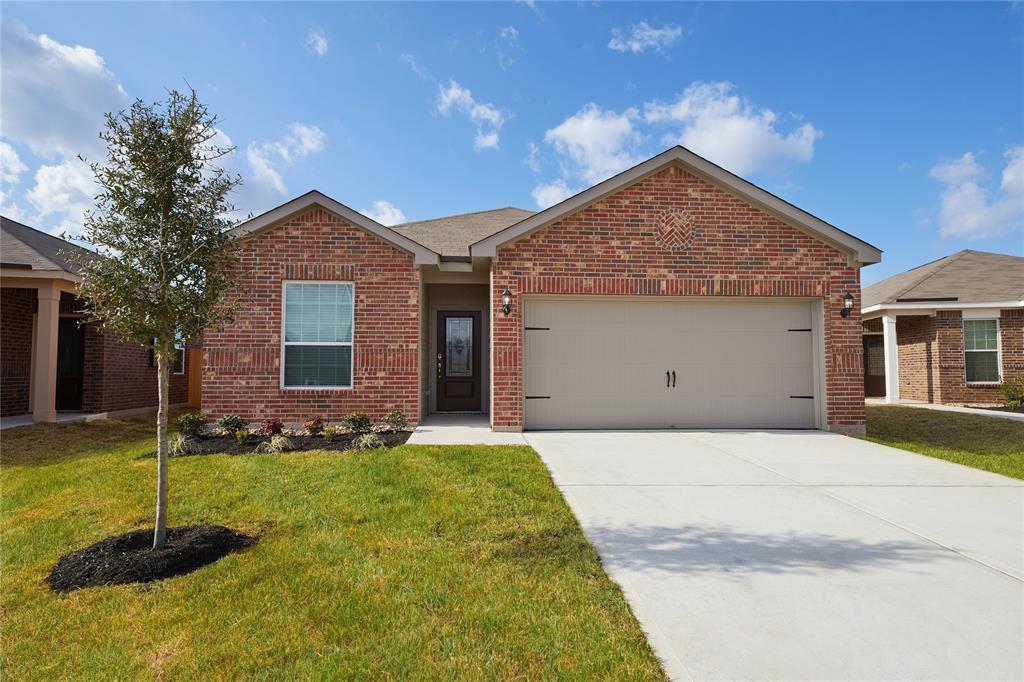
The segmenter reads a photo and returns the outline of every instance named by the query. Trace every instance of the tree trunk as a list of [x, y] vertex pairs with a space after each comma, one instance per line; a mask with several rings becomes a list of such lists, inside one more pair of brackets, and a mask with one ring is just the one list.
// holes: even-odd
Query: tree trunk
[[161, 549], [166, 543], [167, 491], [168, 427], [170, 364], [166, 348], [161, 351], [157, 353], [159, 399], [157, 417], [157, 437], [158, 441], [157, 456], [157, 466], [158, 472], [156, 517], [154, 533], [153, 549]]

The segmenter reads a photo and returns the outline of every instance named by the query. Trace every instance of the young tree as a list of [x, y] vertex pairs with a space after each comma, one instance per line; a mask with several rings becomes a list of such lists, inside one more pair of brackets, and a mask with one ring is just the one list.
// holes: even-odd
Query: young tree
[[82, 281], [79, 294], [85, 299], [89, 317], [123, 338], [153, 348], [158, 370], [159, 406], [157, 416], [157, 504], [153, 549], [162, 548], [166, 539], [169, 380], [177, 338], [190, 339], [230, 319], [232, 308], [234, 245], [227, 231], [235, 224], [225, 216], [235, 209], [228, 201], [228, 194], [241, 180], [213, 163], [234, 149], [216, 144], [217, 121], [191, 90], [186, 95], [172, 90], [164, 103], [149, 104], [137, 100], [128, 110], [106, 116], [106, 129], [100, 136], [107, 146], [107, 162], [89, 164], [101, 189], [96, 199], [96, 209], [86, 214], [81, 239], [94, 246], [102, 258], [79, 259]]

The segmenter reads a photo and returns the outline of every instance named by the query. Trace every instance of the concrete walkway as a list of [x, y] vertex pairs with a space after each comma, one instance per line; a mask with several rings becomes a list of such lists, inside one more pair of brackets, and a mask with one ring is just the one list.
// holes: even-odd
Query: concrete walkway
[[1010, 412], [960, 406], [921, 402], [919, 401], [901, 400], [895, 403], [887, 403], [884, 398], [868, 398], [864, 401], [869, 405], [893, 405], [919, 408], [940, 411], [964, 413], [1009, 420], [1024, 422], [1024, 413]]
[[435, 414], [427, 417], [416, 428], [407, 443], [413, 445], [527, 445], [522, 433], [491, 432], [488, 414]]
[[526, 440], [539, 452], [611, 575], [620, 585], [670, 675], [676, 679], [961, 679], [1024, 679], [1024, 482], [856, 439], [820, 432], [720, 432], [527, 432]]

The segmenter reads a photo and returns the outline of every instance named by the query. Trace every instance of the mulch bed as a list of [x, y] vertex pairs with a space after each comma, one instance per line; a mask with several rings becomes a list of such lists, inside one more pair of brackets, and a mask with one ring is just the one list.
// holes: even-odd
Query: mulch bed
[[[214, 454], [249, 454], [254, 453], [259, 444], [271, 439], [266, 436], [251, 436], [245, 444], [239, 444], [232, 436], [203, 436], [192, 438], [192, 451], [177, 457]], [[319, 450], [340, 452], [353, 449], [353, 443], [360, 435], [346, 433], [337, 435], [330, 443], [321, 436], [287, 436], [293, 447], [287, 452], [298, 452]], [[405, 444], [411, 435], [409, 431], [377, 433], [387, 448]], [[151, 458], [156, 456], [156, 452], [151, 452], [144, 456]]]
[[54, 591], [64, 593], [87, 587], [133, 583], [144, 583], [189, 573], [213, 562], [228, 554], [254, 544], [256, 539], [222, 526], [204, 525], [168, 529], [166, 544], [161, 550], [152, 550], [153, 529], [141, 530], [109, 538], [61, 558], [45, 580]]

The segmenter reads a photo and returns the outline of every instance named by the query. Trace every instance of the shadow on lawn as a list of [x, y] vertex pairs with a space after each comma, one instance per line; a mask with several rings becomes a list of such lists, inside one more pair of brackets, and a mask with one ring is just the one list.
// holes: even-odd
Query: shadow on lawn
[[736, 531], [726, 527], [689, 526], [680, 528], [629, 525], [625, 527], [589, 526], [587, 534], [599, 548], [604, 562], [609, 568], [652, 569], [683, 574], [713, 573], [740, 578], [756, 573], [818, 573], [824, 571], [855, 571], [877, 566], [921, 564], [941, 559], [946, 553], [931, 544], [899, 541], [867, 542], [857, 539], [810, 533], [756, 534]]

